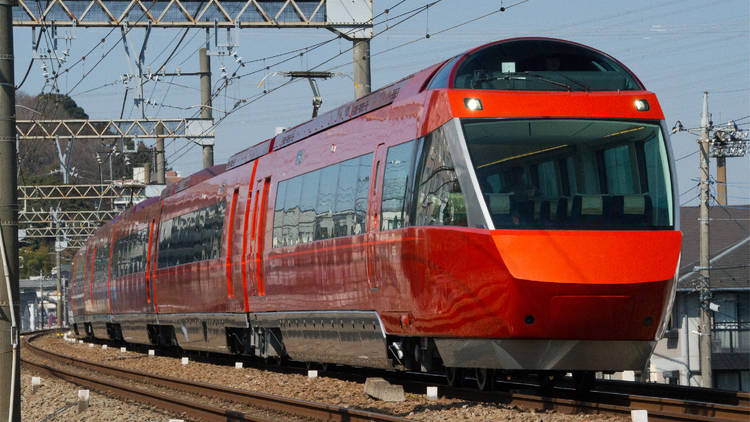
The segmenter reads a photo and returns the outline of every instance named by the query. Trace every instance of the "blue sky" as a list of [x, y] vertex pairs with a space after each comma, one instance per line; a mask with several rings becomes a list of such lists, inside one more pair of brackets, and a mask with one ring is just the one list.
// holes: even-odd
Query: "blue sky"
[[[699, 127], [702, 91], [709, 91], [709, 107], [716, 124], [736, 118], [743, 129], [750, 130], [750, 3], [746, 0], [686, 0], [656, 1], [530, 0], [525, 2], [490, 0], [459, 1], [443, 0], [399, 25], [390, 27], [402, 18], [375, 26], [376, 37], [371, 41], [373, 86], [379, 87], [470, 48], [490, 41], [519, 36], [549, 36], [579, 42], [607, 52], [632, 69], [646, 86], [658, 96], [670, 127], [678, 119], [687, 127]], [[214, 118], [222, 117], [240, 99], [257, 98], [263, 90], [277, 88], [287, 80], [279, 76], [269, 76], [261, 89], [256, 86], [269, 72], [310, 69], [331, 58], [320, 69], [352, 74], [350, 43], [340, 38], [302, 55], [296, 53], [276, 58], [270, 56], [313, 45], [336, 37], [327, 30], [302, 29], [274, 30], [243, 29], [240, 34], [238, 52], [247, 64], [238, 73], [257, 72], [233, 81], [214, 101]], [[84, 64], [75, 65], [58, 83], [59, 90], [70, 95], [94, 118], [119, 118], [126, 87], [118, 79], [130, 69], [117, 31], [108, 36], [109, 29], [78, 29], [72, 42], [68, 66], [105, 38], [87, 57]], [[215, 161], [222, 162], [237, 151], [272, 136], [275, 126], [293, 126], [309, 118], [312, 94], [306, 82], [302, 81], [281, 88], [230, 114], [216, 128]], [[197, 76], [185, 76], [147, 83], [144, 95], [160, 105], [146, 107], [147, 117], [192, 117], [197, 109], [183, 109], [200, 103]], [[696, 137], [683, 133], [671, 137], [676, 158], [682, 157], [677, 166], [682, 203], [696, 204], [698, 161]], [[729, 204], [750, 204], [750, 156], [728, 159]], [[167, 163], [185, 176], [201, 168], [201, 148], [179, 139], [167, 142]], [[198, 71], [197, 51], [205, 42], [203, 30], [190, 30], [165, 70], [173, 73], [178, 65], [183, 72]], [[162, 64], [183, 32], [178, 29], [153, 29], [146, 53], [146, 61], [154, 70]], [[354, 87], [349, 77], [339, 77], [319, 83], [324, 100], [323, 112], [353, 99]], [[377, 23], [433, 2], [424, 0], [374, 0]], [[31, 56], [31, 31], [25, 27], [14, 29], [17, 84], [25, 72]], [[39, 62], [35, 62], [22, 91], [31, 95], [51, 89], [44, 82]], [[214, 57], [212, 61], [213, 82], [220, 80], [222, 64], [231, 75], [237, 66], [234, 60]], [[130, 92], [123, 117], [140, 117], [140, 110], [134, 107]], [[436, 35], [442, 30], [498, 10], [501, 3], [509, 8]], [[131, 44], [139, 49], [145, 30], [131, 30]], [[116, 46], [88, 76], [80, 80], [111, 47]], [[271, 66], [282, 59], [290, 60], [277, 66]]]

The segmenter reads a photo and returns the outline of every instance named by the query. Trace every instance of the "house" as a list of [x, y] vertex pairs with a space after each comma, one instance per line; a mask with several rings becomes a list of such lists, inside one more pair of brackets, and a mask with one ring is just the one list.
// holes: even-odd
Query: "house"
[[[750, 391], [750, 205], [738, 206], [713, 206], [709, 212], [710, 288], [712, 296], [711, 303], [718, 305], [718, 311], [712, 311], [712, 353], [713, 387], [741, 391]], [[676, 295], [669, 328], [656, 346], [650, 362], [650, 381], [695, 386], [702, 386], [699, 343], [700, 335], [700, 306], [698, 289], [702, 282], [702, 277], [696, 268], [699, 264], [699, 207], [682, 207], [680, 214], [680, 222], [683, 235], [680, 269]]]

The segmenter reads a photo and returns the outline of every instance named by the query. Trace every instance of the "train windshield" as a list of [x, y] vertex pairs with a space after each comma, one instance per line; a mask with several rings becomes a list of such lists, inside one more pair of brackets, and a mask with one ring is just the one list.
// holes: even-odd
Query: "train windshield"
[[496, 228], [606, 229], [673, 228], [673, 210], [671, 184], [665, 141], [659, 125], [636, 122], [558, 119], [510, 120], [490, 120], [464, 119], [462, 124], [466, 142], [484, 200]]
[[640, 90], [644, 88], [629, 71], [615, 60], [600, 52], [571, 43], [542, 39], [524, 39], [498, 43], [472, 53], [461, 62], [456, 70], [453, 87], [463, 89], [514, 90], [537, 91], [601, 91]]

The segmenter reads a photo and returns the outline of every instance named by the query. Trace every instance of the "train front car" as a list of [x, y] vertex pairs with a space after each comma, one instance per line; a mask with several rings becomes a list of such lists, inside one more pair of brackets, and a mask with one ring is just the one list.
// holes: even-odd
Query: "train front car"
[[[450, 60], [438, 70], [427, 85], [429, 110], [425, 120], [429, 132], [420, 148], [436, 150], [415, 164], [413, 204], [403, 207], [413, 214], [397, 217], [412, 222], [420, 238], [429, 239], [413, 255], [430, 262], [417, 270], [425, 274], [423, 285], [412, 284], [418, 314], [402, 316], [403, 332], [430, 333], [444, 365], [449, 368], [489, 368], [530, 371], [605, 371], [642, 370], [666, 322], [673, 298], [681, 237], [679, 229], [674, 168], [663, 115], [655, 95], [646, 91], [640, 81], [619, 62], [600, 52], [578, 44], [552, 39], [512, 39], [483, 46]], [[426, 225], [465, 226], [455, 229], [417, 227]], [[381, 218], [390, 219], [385, 200]], [[410, 158], [389, 156], [386, 163]]]

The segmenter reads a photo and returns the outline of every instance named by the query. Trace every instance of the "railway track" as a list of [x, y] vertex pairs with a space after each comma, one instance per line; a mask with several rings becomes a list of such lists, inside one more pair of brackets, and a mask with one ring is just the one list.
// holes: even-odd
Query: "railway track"
[[[553, 388], [545, 387], [529, 382], [507, 381], [496, 381], [493, 392], [484, 392], [473, 389], [443, 387], [441, 393], [447, 397], [492, 403], [498, 403], [530, 409], [554, 410], [565, 413], [593, 413], [598, 414], [629, 415], [632, 410], [648, 410], [649, 421], [750, 421], [750, 394], [746, 393], [691, 387], [599, 380], [590, 391], [577, 390], [572, 382], [564, 382]], [[423, 392], [426, 385], [435, 385], [435, 380], [392, 380], [404, 385], [408, 392]]]
[[[32, 340], [43, 333], [27, 337], [24, 342], [25, 356], [29, 351], [39, 356], [109, 377], [95, 376], [70, 369], [38, 363], [22, 357], [24, 363], [40, 371], [89, 388], [109, 392], [121, 397], [147, 403], [156, 407], [184, 414], [192, 418], [209, 421], [271, 421], [278, 420], [280, 414], [312, 420], [363, 422], [365, 421], [384, 422], [402, 422], [408, 419], [389, 415], [351, 409], [255, 392], [143, 373], [82, 360], [44, 350], [32, 344]], [[151, 388], [135, 387], [127, 381], [204, 396], [242, 404], [276, 413], [276, 417], [260, 417], [218, 407], [170, 394]], [[123, 381], [112, 381], [113, 376]]]
[[[496, 381], [494, 392], [482, 392], [470, 389], [441, 387], [441, 396], [477, 402], [495, 403], [535, 410], [554, 410], [564, 413], [576, 413], [628, 415], [632, 409], [648, 410], [649, 420], [690, 421], [750, 421], [750, 394], [689, 387], [607, 381], [597, 382], [591, 391], [579, 391], [564, 382], [555, 388], [544, 388], [534, 384], [514, 381]], [[148, 383], [182, 391], [221, 398], [225, 400], [321, 420], [406, 420], [397, 417], [281, 398], [281, 397], [165, 377], [149, 375], [97, 363], [86, 362], [40, 349], [27, 341], [24, 346], [53, 359], [76, 365], [86, 365], [102, 373], [124, 378], [148, 379]], [[350, 369], [347, 373], [328, 370], [334, 377], [351, 379], [371, 375], [383, 376], [403, 385], [406, 391], [424, 395], [425, 386], [442, 382], [438, 377], [419, 374], [396, 374], [364, 370], [353, 376]], [[220, 409], [215, 409], [213, 418], [201, 413], [200, 418], [208, 420], [227, 420], [228, 414]], [[134, 397], [129, 397], [180, 412], [188, 412]], [[302, 414], [298, 409], [301, 405]]]

